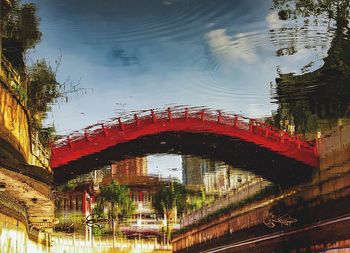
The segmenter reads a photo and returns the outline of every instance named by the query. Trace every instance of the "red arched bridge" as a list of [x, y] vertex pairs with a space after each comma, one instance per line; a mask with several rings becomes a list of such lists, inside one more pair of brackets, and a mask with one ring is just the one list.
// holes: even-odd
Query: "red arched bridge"
[[[308, 167], [318, 167], [319, 163], [318, 161], [317, 150], [315, 143], [303, 140], [298, 136], [294, 136], [287, 132], [275, 128], [269, 124], [237, 115], [226, 114], [219, 111], [213, 111], [201, 108], [169, 108], [165, 110], [155, 110], [143, 111], [127, 115], [124, 119], [116, 118], [108, 122], [101, 123], [90, 126], [81, 131], [63, 137], [52, 146], [51, 166], [56, 172], [63, 170], [68, 174], [73, 172], [67, 171], [67, 168], [84, 166], [96, 160], [100, 159], [99, 154], [101, 154], [106, 150], [119, 147], [119, 151], [114, 149], [115, 154], [128, 148], [124, 145], [143, 138], [148, 140], [149, 136], [161, 136], [166, 133], [199, 134], [238, 140], [242, 143], [248, 144], [258, 148], [267, 150], [271, 153], [287, 158], [289, 164], [295, 161]], [[78, 162], [84, 160], [89, 161], [89, 156], [94, 158], [83, 165]], [[156, 144], [159, 146], [164, 143], [158, 139]], [[132, 148], [136, 150], [140, 148], [137, 143]], [[241, 148], [236, 148], [236, 151], [242, 152], [243, 145]], [[246, 154], [246, 159], [250, 159], [250, 154]], [[199, 149], [205, 149], [204, 146], [199, 145]], [[226, 147], [226, 152], [232, 148]], [[192, 140], [190, 145], [194, 144]], [[261, 161], [260, 157], [257, 161]]]

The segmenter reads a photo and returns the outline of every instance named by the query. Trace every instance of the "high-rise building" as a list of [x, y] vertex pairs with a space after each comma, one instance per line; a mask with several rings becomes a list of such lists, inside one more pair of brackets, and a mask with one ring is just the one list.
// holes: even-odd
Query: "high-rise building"
[[111, 177], [116, 180], [120, 183], [123, 184], [127, 184], [131, 183], [136, 180], [137, 180], [138, 177], [143, 177], [147, 176], [148, 171], [147, 170], [147, 157], [138, 157], [134, 158], [128, 159], [111, 164]]

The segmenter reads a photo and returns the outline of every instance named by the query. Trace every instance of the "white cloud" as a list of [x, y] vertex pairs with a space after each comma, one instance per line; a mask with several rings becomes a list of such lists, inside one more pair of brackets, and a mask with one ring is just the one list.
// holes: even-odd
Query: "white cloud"
[[255, 33], [240, 33], [233, 37], [227, 35], [225, 29], [218, 29], [208, 32], [206, 35], [207, 42], [213, 54], [221, 64], [238, 63], [241, 61], [243, 61], [249, 64], [255, 63], [257, 60], [257, 56], [255, 51], [248, 37]]
[[271, 29], [276, 29], [281, 27], [282, 26], [282, 22], [279, 18], [278, 13], [275, 11], [271, 12], [266, 16], [266, 21], [268, 25], [268, 28]]

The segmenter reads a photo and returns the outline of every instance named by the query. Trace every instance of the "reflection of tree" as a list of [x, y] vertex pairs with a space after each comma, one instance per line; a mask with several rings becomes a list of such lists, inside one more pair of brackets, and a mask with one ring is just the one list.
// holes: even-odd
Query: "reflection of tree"
[[328, 54], [324, 59], [324, 65], [320, 68], [312, 72], [300, 75], [286, 74], [280, 74], [280, 77], [276, 79], [277, 86], [276, 95], [279, 104], [279, 108], [275, 119], [277, 124], [286, 125], [286, 122], [295, 125], [295, 130], [300, 133], [315, 132], [317, 128], [320, 128], [320, 120], [326, 120], [328, 123], [347, 116], [350, 98], [350, 53], [349, 30], [349, 8], [350, 0], [337, 0], [333, 1], [315, 0], [304, 1], [302, 0], [274, 0], [274, 7], [278, 9], [279, 19], [294, 18], [300, 17], [305, 18], [312, 16], [316, 19], [321, 17], [328, 19], [330, 23], [334, 22], [336, 27], [333, 39]]
[[170, 221], [172, 216], [175, 217], [182, 214], [185, 209], [186, 205], [186, 191], [185, 187], [181, 184], [177, 182], [172, 182], [169, 184], [163, 184], [154, 196], [152, 204], [158, 214], [164, 216], [166, 220], [166, 227], [167, 243], [169, 243], [170, 237]]
[[36, 46], [41, 39], [42, 34], [39, 29], [39, 23], [40, 19], [37, 15], [37, 8], [35, 4], [31, 3], [26, 3], [22, 4], [20, 0], [9, 0], [5, 1], [0, 1], [0, 61], [3, 54], [20, 75], [20, 82], [13, 87], [13, 91], [18, 97], [23, 105], [26, 105], [29, 110], [31, 131], [38, 132], [39, 139], [46, 147], [53, 141], [55, 134], [54, 126], [43, 127], [43, 120], [53, 104], [60, 101], [69, 101], [68, 94], [76, 93], [83, 90], [76, 84], [70, 83], [69, 79], [63, 83], [59, 83], [56, 79], [56, 74], [61, 60], [61, 56], [56, 62], [56, 67], [52, 68], [45, 59], [39, 60], [30, 67], [25, 67], [25, 57], [27, 52]]
[[2, 17], [3, 21], [2, 26], [2, 32], [1, 37], [3, 45], [3, 53], [8, 60], [10, 61], [15, 68], [24, 68], [24, 62], [23, 58], [25, 53], [30, 49], [34, 47], [40, 40], [42, 35], [39, 29], [39, 19], [36, 15], [36, 8], [35, 4], [31, 3], [21, 4], [19, 0], [14, 1], [9, 12], [8, 12]]
[[129, 190], [126, 186], [118, 184], [118, 182], [114, 181], [109, 185], [101, 186], [101, 203], [98, 204], [100, 210], [95, 210], [100, 212], [102, 207], [106, 201], [111, 204], [111, 209], [109, 215], [112, 225], [113, 235], [115, 235], [115, 219], [117, 218], [122, 219], [130, 214], [134, 211], [134, 207], [131, 200]]

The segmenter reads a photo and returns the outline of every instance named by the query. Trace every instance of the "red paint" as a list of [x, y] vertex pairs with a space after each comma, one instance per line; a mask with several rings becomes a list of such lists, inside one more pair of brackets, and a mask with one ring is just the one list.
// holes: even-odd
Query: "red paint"
[[139, 191], [139, 202], [142, 202], [143, 200], [143, 196], [142, 191]]
[[82, 195], [82, 214], [85, 215], [87, 210], [87, 193], [85, 190]]
[[187, 108], [182, 111], [171, 111], [168, 109], [164, 111], [152, 112], [148, 114], [140, 116], [136, 115], [130, 119], [122, 123], [120, 119], [116, 122], [115, 121], [104, 124], [102, 128], [92, 129], [96, 126], [86, 128], [85, 132], [81, 134], [69, 135], [65, 140], [56, 143], [52, 146], [51, 167], [54, 169], [68, 164], [83, 157], [100, 152], [108, 148], [119, 144], [128, 142], [147, 135], [154, 135], [165, 132], [174, 131], [181, 132], [204, 133], [220, 135], [236, 138], [239, 138], [244, 141], [250, 142], [306, 164], [315, 167], [319, 165], [317, 150], [314, 142], [307, 142], [301, 139], [297, 136], [293, 136], [289, 133], [275, 128], [268, 124], [240, 116], [207, 111], [205, 111], [205, 118], [203, 109], [196, 110]]

